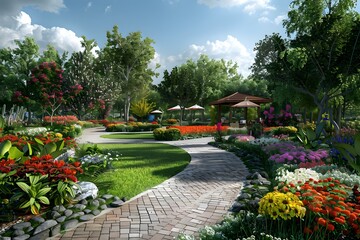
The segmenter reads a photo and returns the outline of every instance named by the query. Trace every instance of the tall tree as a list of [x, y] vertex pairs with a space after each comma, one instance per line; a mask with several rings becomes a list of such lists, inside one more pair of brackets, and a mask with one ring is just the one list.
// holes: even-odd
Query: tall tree
[[31, 70], [36, 66], [39, 55], [39, 46], [35, 42], [33, 38], [27, 37], [22, 41], [15, 40], [16, 47], [14, 49], [6, 48], [0, 49], [0, 86], [2, 90], [3, 94], [0, 95], [0, 103], [11, 103], [13, 94], [18, 90], [25, 91], [26, 89], [26, 82], [30, 75]]
[[59, 52], [57, 51], [55, 47], [49, 44], [46, 49], [42, 52], [38, 61], [39, 63], [46, 62], [54, 62], [59, 66], [63, 67], [69, 53], [65, 52], [60, 56]]
[[51, 62], [49, 63], [45, 62], [40, 64], [36, 67], [32, 69], [30, 78], [27, 80], [26, 84], [28, 88], [26, 92], [22, 92], [18, 91], [15, 95], [20, 102], [28, 102], [31, 100], [36, 102], [43, 107], [43, 111], [45, 111], [51, 118], [51, 124], [52, 122], [52, 118], [54, 115], [66, 101], [79, 93], [82, 89], [81, 85], [77, 84], [73, 85], [68, 84], [63, 78], [62, 74], [63, 70], [57, 66], [55, 62]]
[[236, 82], [240, 81], [240, 77], [237, 71], [237, 64], [230, 61], [210, 59], [205, 55], [201, 55], [198, 60], [194, 63], [190, 60], [186, 63], [190, 65], [195, 63], [195, 79], [194, 79], [197, 83], [197, 87], [198, 91], [197, 95], [199, 104], [204, 105], [209, 102], [221, 97], [227, 85]]
[[124, 38], [119, 32], [118, 26], [114, 26], [111, 32], [107, 32], [107, 43], [104, 49], [105, 64], [110, 66], [110, 76], [113, 80], [114, 86], [113, 90], [121, 88], [122, 96], [125, 102], [124, 109], [125, 121], [128, 120], [131, 101], [133, 96], [135, 95], [139, 86], [151, 86], [152, 78], [155, 74], [153, 70], [149, 68], [150, 61], [154, 58], [155, 51], [151, 44], [155, 43], [152, 39], [148, 38], [143, 39], [140, 32], [133, 32]]
[[[332, 110], [330, 105], [330, 101], [335, 98], [344, 94], [348, 94], [353, 89], [349, 89], [345, 92], [340, 91], [344, 85], [354, 76], [359, 74], [360, 54], [360, 22], [359, 13], [354, 11], [355, 0], [332, 1], [318, 1], [296, 0], [291, 3], [291, 9], [288, 14], [288, 18], [284, 23], [289, 39], [285, 40], [274, 34], [258, 44], [256, 50], [270, 49], [271, 54], [271, 58], [266, 58], [264, 53], [257, 53], [258, 61], [254, 64], [260, 64], [253, 68], [253, 73], [258, 76], [263, 77], [275, 84], [287, 84], [300, 93], [305, 94], [311, 97], [318, 109], [318, 122], [321, 121], [323, 113], [329, 113], [332, 121], [336, 125], [332, 117]], [[356, 87], [360, 82], [356, 82]]]
[[185, 64], [179, 67], [174, 67], [170, 73], [166, 69], [163, 76], [164, 80], [159, 84], [157, 88], [163, 99], [167, 102], [171, 104], [179, 104], [181, 107], [181, 116], [180, 120], [182, 120], [183, 113], [185, 108], [198, 99], [198, 90], [197, 88], [198, 86], [194, 80], [195, 76], [194, 66], [192, 65]]
[[101, 111], [104, 106], [102, 103], [109, 97], [109, 93], [112, 91], [111, 87], [107, 85], [107, 83], [103, 81], [104, 77], [98, 72], [97, 65], [97, 59], [92, 52], [98, 46], [94, 40], [88, 40], [84, 36], [81, 45], [82, 43], [83, 50], [79, 52], [73, 52], [69, 60], [65, 64], [64, 78], [72, 85], [78, 84], [82, 86], [83, 90], [73, 98], [69, 99], [66, 104], [69, 109], [76, 114], [79, 119], [83, 119], [87, 115]]

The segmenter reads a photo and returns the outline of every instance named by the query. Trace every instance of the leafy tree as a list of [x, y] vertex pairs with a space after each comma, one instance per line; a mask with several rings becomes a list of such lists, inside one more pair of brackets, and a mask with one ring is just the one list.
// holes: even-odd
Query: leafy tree
[[195, 80], [197, 84], [197, 88], [198, 92], [197, 95], [199, 104], [204, 105], [209, 102], [217, 99], [221, 97], [227, 85], [238, 82], [241, 78], [237, 72], [237, 64], [230, 61], [226, 62], [225, 60], [221, 59], [222, 60], [209, 59], [209, 57], [205, 55], [201, 55], [198, 60], [194, 63], [191, 59], [185, 64], [189, 65], [193, 65], [195, 73]]
[[42, 52], [38, 61], [39, 63], [46, 62], [54, 62], [59, 66], [63, 67], [64, 64], [67, 58], [68, 53], [66, 52], [65, 52], [60, 56], [59, 52], [57, 51], [55, 47], [49, 44], [46, 49]]
[[107, 44], [103, 51], [103, 67], [109, 67], [109, 71], [107, 71], [108, 76], [113, 84], [113, 90], [120, 89], [122, 97], [125, 103], [124, 108], [125, 121], [128, 120], [131, 101], [136, 94], [139, 86], [149, 86], [152, 81], [152, 77], [155, 75], [154, 71], [149, 68], [149, 62], [154, 58], [155, 51], [151, 44], [155, 43], [152, 39], [148, 38], [143, 39], [140, 32], [131, 32], [128, 36], [124, 37], [120, 34], [117, 26], [114, 26], [112, 32], [107, 32]]
[[289, 39], [282, 39], [277, 33], [267, 37], [256, 46], [257, 54], [253, 68], [254, 76], [268, 80], [273, 85], [288, 85], [298, 92], [307, 95], [312, 98], [318, 109], [318, 122], [320, 122], [324, 113], [329, 113], [333, 123], [332, 109], [330, 104], [332, 99], [349, 94], [360, 82], [354, 82], [354, 88], [341, 91], [351, 78], [359, 74], [360, 50], [359, 38], [360, 34], [360, 23], [359, 14], [353, 10], [356, 1], [352, 0], [336, 1], [318, 1], [296, 0], [290, 4], [291, 9], [288, 14], [288, 18], [284, 23]]
[[84, 36], [82, 42], [83, 51], [77, 52], [73, 52], [69, 60], [65, 64], [65, 68], [64, 75], [67, 81], [73, 85], [79, 84], [84, 89], [80, 93], [71, 98], [66, 102], [66, 106], [74, 113], [76, 114], [79, 119], [83, 119], [87, 115], [92, 113], [101, 112], [105, 107], [105, 100], [109, 97], [112, 90], [105, 81], [106, 80], [99, 72], [97, 66], [98, 61], [91, 51], [97, 46], [95, 40], [88, 40]]
[[137, 102], [132, 104], [130, 109], [133, 114], [141, 118], [142, 119], [148, 115], [154, 108], [155, 107], [155, 103], [151, 102], [147, 102], [149, 101], [145, 98], [142, 98], [141, 100]]
[[3, 94], [0, 95], [0, 103], [12, 103], [12, 96], [17, 90], [26, 91], [26, 86], [25, 84], [30, 74], [32, 68], [36, 66], [39, 53], [39, 46], [35, 42], [33, 38], [27, 37], [23, 41], [15, 40], [16, 48], [13, 49], [7, 48], [0, 49], [0, 85]]
[[43, 108], [46, 113], [50, 115], [52, 125], [52, 118], [61, 105], [71, 98], [79, 93], [82, 89], [81, 85], [77, 85], [69, 86], [62, 76], [63, 70], [58, 67], [55, 62], [48, 63], [44, 62], [32, 70], [30, 78], [26, 83], [28, 87], [29, 91], [25, 92], [16, 91], [15, 95], [18, 101], [27, 102], [31, 100], [38, 102]]

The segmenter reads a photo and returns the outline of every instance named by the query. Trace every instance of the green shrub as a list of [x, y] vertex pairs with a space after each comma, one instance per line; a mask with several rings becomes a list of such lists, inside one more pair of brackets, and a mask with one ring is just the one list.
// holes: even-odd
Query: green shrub
[[180, 140], [181, 136], [180, 130], [179, 129], [171, 128], [172, 129], [167, 129], [164, 134], [165, 138], [165, 140], [170, 141]]
[[158, 129], [154, 129], [153, 132], [153, 133], [155, 140], [165, 140], [164, 134], [166, 130], [165, 128], [156, 128]]
[[181, 138], [181, 134], [179, 129], [172, 128], [170, 129], [158, 128], [153, 131], [153, 132], [155, 140], [159, 140], [172, 141], [178, 140]]

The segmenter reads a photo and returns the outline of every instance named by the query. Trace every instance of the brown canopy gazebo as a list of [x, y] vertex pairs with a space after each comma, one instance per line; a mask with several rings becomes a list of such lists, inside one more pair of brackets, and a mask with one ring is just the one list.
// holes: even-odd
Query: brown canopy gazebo
[[[264, 98], [236, 92], [226, 97], [217, 100], [210, 103], [209, 105], [213, 105], [217, 106], [218, 112], [218, 120], [220, 123], [221, 117], [221, 107], [224, 106], [232, 106], [241, 102], [247, 100], [259, 105], [261, 104], [268, 103], [272, 102], [272, 99], [268, 98]], [[231, 122], [232, 116], [232, 112], [230, 109], [229, 119]], [[260, 110], [260, 108], [257, 109]]]

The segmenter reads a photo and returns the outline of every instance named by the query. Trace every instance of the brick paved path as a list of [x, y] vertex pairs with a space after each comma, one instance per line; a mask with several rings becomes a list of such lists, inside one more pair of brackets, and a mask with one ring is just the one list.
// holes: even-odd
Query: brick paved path
[[212, 225], [221, 221], [243, 186], [242, 182], [248, 173], [246, 168], [240, 160], [233, 154], [213, 147], [207, 144], [213, 138], [203, 138], [191, 140], [171, 142], [166, 142], [182, 148], [191, 155], [191, 162], [185, 170], [172, 178], [157, 186], [135, 197], [119, 208], [111, 209], [104, 214], [97, 217], [93, 220], [85, 223], [59, 237], [52, 238], [66, 240], [70, 239], [85, 240], [122, 239], [172, 239], [180, 233], [194, 234], [206, 225]]

